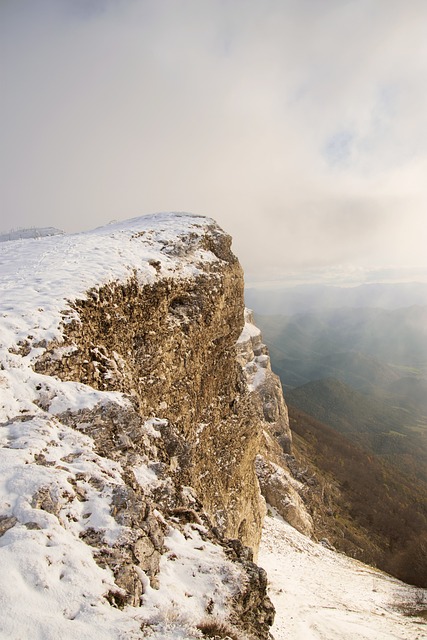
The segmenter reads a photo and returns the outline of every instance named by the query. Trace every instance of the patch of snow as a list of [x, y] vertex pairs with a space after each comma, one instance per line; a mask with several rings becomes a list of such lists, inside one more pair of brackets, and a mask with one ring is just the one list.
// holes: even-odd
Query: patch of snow
[[259, 328], [251, 322], [245, 321], [245, 324], [241, 333], [238, 339], [238, 344], [247, 342], [254, 338], [257, 338], [261, 336], [261, 332]]
[[167, 426], [168, 422], [166, 419], [162, 419], [155, 417], [149, 419], [144, 422], [144, 428], [148, 435], [152, 437], [157, 438], [161, 437], [161, 434], [159, 430], [154, 427]]
[[[160, 587], [158, 591], [148, 586], [143, 599], [143, 609], [146, 622], [152, 629], [153, 637], [157, 639], [194, 637], [195, 626], [206, 617], [207, 608], [221, 620], [226, 616], [228, 602], [239, 589], [245, 576], [236, 564], [227, 559], [222, 548], [204, 539], [204, 526], [193, 524], [186, 525], [183, 532], [172, 528], [164, 541], [168, 552], [162, 556], [160, 564]], [[192, 633], [188, 636], [172, 635], [179, 632], [179, 627]], [[176, 626], [174, 631], [171, 622]]]
[[147, 490], [151, 488], [155, 488], [161, 484], [160, 480], [154, 469], [149, 467], [145, 462], [141, 464], [133, 467], [133, 472], [137, 481], [139, 485]]

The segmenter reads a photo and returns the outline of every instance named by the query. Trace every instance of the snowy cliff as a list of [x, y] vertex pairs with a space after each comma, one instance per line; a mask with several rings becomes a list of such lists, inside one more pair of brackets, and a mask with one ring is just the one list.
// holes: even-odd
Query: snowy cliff
[[1, 292], [0, 520], [2, 637], [71, 638], [203, 637], [216, 629], [250, 638], [268, 638], [274, 610], [266, 594], [267, 574], [252, 561], [258, 550], [265, 509], [253, 463], [260, 449], [264, 419], [235, 347], [244, 327], [243, 280], [240, 266], [230, 249], [231, 239], [210, 219], [182, 214], [160, 214], [111, 225], [86, 233], [2, 243], [0, 250]]

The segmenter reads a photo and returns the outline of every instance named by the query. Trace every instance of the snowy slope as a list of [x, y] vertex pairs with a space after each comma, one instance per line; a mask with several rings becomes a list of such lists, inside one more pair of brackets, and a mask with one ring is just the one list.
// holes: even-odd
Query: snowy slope
[[276, 617], [272, 632], [276, 640], [425, 640], [427, 636], [427, 620], [421, 617], [405, 616], [402, 609], [412, 610], [417, 609], [427, 611], [427, 591], [406, 585], [396, 579], [345, 556], [329, 550], [305, 537], [277, 516], [267, 516], [265, 523], [258, 563], [268, 571], [270, 586], [270, 596], [276, 608]]

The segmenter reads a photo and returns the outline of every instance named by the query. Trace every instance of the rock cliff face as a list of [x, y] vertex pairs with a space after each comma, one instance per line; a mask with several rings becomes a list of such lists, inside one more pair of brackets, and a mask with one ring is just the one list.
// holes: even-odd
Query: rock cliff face
[[[207, 513], [223, 537], [237, 538], [256, 552], [260, 540], [262, 521], [258, 484], [253, 464], [260, 445], [261, 423], [254, 410], [241, 368], [236, 360], [236, 342], [243, 328], [243, 278], [240, 266], [230, 249], [231, 239], [210, 223], [200, 236], [188, 235], [176, 246], [171, 246], [167, 254], [191, 260], [200, 247], [207, 249], [217, 258], [200, 266], [202, 272], [191, 278], [158, 278], [153, 284], [140, 284], [137, 273], [124, 283], [111, 283], [90, 290], [87, 297], [70, 303], [78, 317], [64, 326], [61, 341], [50, 342], [35, 366], [37, 371], [67, 380], [79, 381], [103, 391], [119, 391], [131, 398], [135, 413], [143, 419], [157, 418], [163, 446], [160, 456], [178, 491], [183, 486], [191, 485]], [[108, 420], [102, 431], [94, 431], [98, 446], [105, 454], [116, 448], [133, 451], [141, 445], [133, 429], [115, 434]], [[68, 352], [65, 358], [60, 355], [65, 348]]]
[[295, 463], [291, 454], [292, 440], [288, 412], [283, 396], [280, 378], [272, 372], [267, 347], [262, 341], [261, 332], [254, 324], [252, 311], [245, 310], [245, 326], [238, 341], [238, 359], [244, 370], [252, 397], [262, 421], [263, 432], [259, 451], [256, 457], [255, 466], [262, 494], [269, 505], [275, 508], [284, 519], [302, 533], [311, 536], [314, 532], [313, 522], [301, 496], [305, 490], [304, 484], [296, 480], [289, 466], [289, 462]]
[[[266, 574], [252, 562], [258, 548], [265, 508], [254, 463], [268, 432], [278, 436], [284, 450], [289, 451], [290, 438], [285, 405], [275, 378], [261, 374], [269, 369], [268, 356], [262, 350], [244, 316], [242, 271], [230, 248], [231, 240], [211, 220], [183, 215], [161, 215], [96, 230], [92, 233], [28, 241], [20, 259], [18, 248], [5, 247], [2, 258], [9, 270], [3, 287], [4, 315], [1, 383], [5, 391], [1, 412], [6, 493], [1, 495], [0, 534], [10, 572], [23, 573], [23, 560], [54, 538], [65, 554], [57, 558], [42, 552], [35, 589], [42, 580], [48, 595], [44, 606], [59, 608], [58, 632], [65, 638], [75, 635], [68, 622], [78, 617], [92, 635], [91, 618], [84, 604], [91, 601], [90, 614], [98, 614], [100, 638], [115, 638], [130, 628], [134, 637], [173, 638], [166, 629], [182, 627], [188, 639], [216, 626], [248, 638], [267, 638], [274, 611], [266, 593]], [[74, 593], [63, 592], [75, 609], [61, 608], [55, 598], [68, 581]], [[46, 628], [33, 610], [28, 628], [38, 627], [43, 638]], [[79, 570], [74, 557], [84, 554], [86, 570]], [[139, 616], [130, 615], [127, 605], [135, 606]], [[111, 624], [111, 610], [121, 613]], [[14, 610], [11, 598], [4, 610]]]

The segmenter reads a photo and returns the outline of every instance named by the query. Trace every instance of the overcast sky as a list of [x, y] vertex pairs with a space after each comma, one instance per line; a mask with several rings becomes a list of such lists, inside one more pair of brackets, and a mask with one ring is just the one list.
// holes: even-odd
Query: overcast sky
[[306, 270], [310, 273], [345, 269], [356, 272], [368, 268], [427, 267], [427, 1], [417, 0], [0, 0], [0, 163], [1, 230], [31, 226], [55, 226], [68, 231], [78, 231], [146, 213], [175, 210], [206, 214], [216, 219], [234, 238], [234, 248], [250, 280], [275, 278]]

